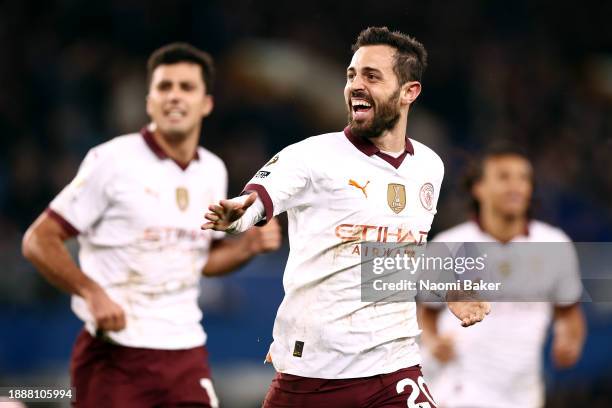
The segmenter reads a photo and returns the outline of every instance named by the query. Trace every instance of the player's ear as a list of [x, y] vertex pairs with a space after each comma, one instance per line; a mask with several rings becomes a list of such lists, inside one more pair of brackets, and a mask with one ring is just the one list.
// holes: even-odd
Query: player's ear
[[416, 100], [419, 95], [421, 91], [421, 83], [417, 81], [409, 81], [401, 86], [400, 93], [400, 101], [402, 105], [408, 105], [412, 103]]
[[202, 116], [205, 117], [209, 116], [212, 111], [214, 107], [214, 99], [212, 95], [210, 94], [206, 94], [205, 97], [204, 103], [202, 109]]

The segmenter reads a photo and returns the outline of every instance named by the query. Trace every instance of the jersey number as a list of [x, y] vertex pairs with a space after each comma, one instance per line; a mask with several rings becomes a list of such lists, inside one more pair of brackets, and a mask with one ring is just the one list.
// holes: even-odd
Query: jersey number
[[[419, 376], [417, 380], [418, 384], [413, 380], [408, 378], [399, 381], [396, 386], [396, 390], [398, 394], [401, 394], [408, 385], [411, 387], [411, 392], [407, 400], [407, 408], [428, 408], [437, 407], [433, 399], [425, 387], [425, 382], [423, 377]], [[415, 402], [421, 392], [430, 401], [428, 402], [415, 403]]]

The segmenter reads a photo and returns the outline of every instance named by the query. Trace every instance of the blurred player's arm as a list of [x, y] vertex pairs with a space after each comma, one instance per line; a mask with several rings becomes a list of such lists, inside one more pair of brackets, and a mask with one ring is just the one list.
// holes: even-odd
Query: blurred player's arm
[[560, 260], [564, 268], [560, 269], [554, 296], [552, 359], [558, 368], [568, 368], [577, 363], [581, 355], [586, 333], [586, 324], [581, 305], [579, 302], [583, 288], [580, 278], [579, 261], [576, 250], [568, 237], [564, 237], [568, 241], [555, 254], [555, 258]]
[[445, 363], [455, 358], [454, 342], [450, 336], [442, 335], [438, 333], [437, 325], [440, 314], [443, 309], [436, 307], [427, 306], [426, 304], [421, 303], [417, 305], [418, 318], [422, 331], [422, 340], [423, 344], [438, 361]]
[[60, 223], [45, 212], [39, 216], [35, 222], [29, 227], [24, 236], [22, 243], [22, 252], [25, 258], [29, 260], [47, 280], [55, 286], [71, 294], [75, 294], [85, 299], [93, 316], [96, 320], [97, 328], [104, 330], [122, 330], [125, 326], [125, 316], [121, 307], [111, 300], [102, 287], [82, 272], [73, 260], [64, 243], [71, 235]]
[[203, 274], [207, 276], [219, 276], [230, 272], [238, 268], [246, 263], [255, 256], [261, 253], [269, 252], [277, 250], [280, 246], [282, 241], [281, 230], [277, 220], [274, 218], [263, 227], [253, 227], [248, 230], [237, 238], [231, 239], [225, 239], [213, 241], [208, 260], [203, 270]]
[[581, 355], [585, 339], [586, 331], [586, 324], [583, 312], [579, 302], [569, 306], [555, 306], [554, 314], [553, 333], [553, 345], [552, 349], [553, 359], [557, 367], [562, 368], [567, 368], [572, 366], [577, 363]]

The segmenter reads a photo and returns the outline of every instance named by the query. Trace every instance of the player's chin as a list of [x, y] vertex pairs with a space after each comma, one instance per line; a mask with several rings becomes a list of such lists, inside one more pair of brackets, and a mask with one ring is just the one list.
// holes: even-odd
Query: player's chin
[[520, 218], [524, 216], [527, 212], [527, 207], [523, 205], [507, 205], [503, 210], [503, 214], [508, 218]]
[[353, 130], [360, 131], [366, 131], [370, 129], [371, 125], [371, 120], [368, 118], [356, 119], [353, 117], [350, 122], [349, 124], [351, 129]]
[[163, 126], [159, 126], [162, 133], [168, 136], [176, 139], [185, 137], [189, 132], [189, 126], [184, 123], [165, 123]]

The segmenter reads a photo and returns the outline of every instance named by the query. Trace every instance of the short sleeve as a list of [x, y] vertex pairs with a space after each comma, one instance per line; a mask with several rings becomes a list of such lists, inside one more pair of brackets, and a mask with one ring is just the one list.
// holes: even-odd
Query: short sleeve
[[579, 301], [581, 297], [583, 289], [582, 283], [580, 278], [579, 263], [575, 247], [572, 242], [567, 242], [563, 243], [554, 243], [560, 247], [555, 253], [558, 267], [558, 277], [554, 288], [553, 301], [557, 306], [569, 306]]
[[257, 192], [264, 205], [266, 218], [266, 222], [274, 216], [286, 211], [298, 205], [310, 182], [309, 172], [303, 160], [303, 151], [301, 155], [298, 145], [291, 145], [284, 149], [276, 155], [257, 172], [244, 188], [242, 192]]
[[52, 201], [49, 206], [48, 213], [59, 221], [72, 235], [86, 231], [100, 218], [110, 203], [109, 184], [112, 179], [113, 165], [107, 151], [103, 156], [101, 147], [97, 147], [90, 150], [81, 164], [75, 177]]

